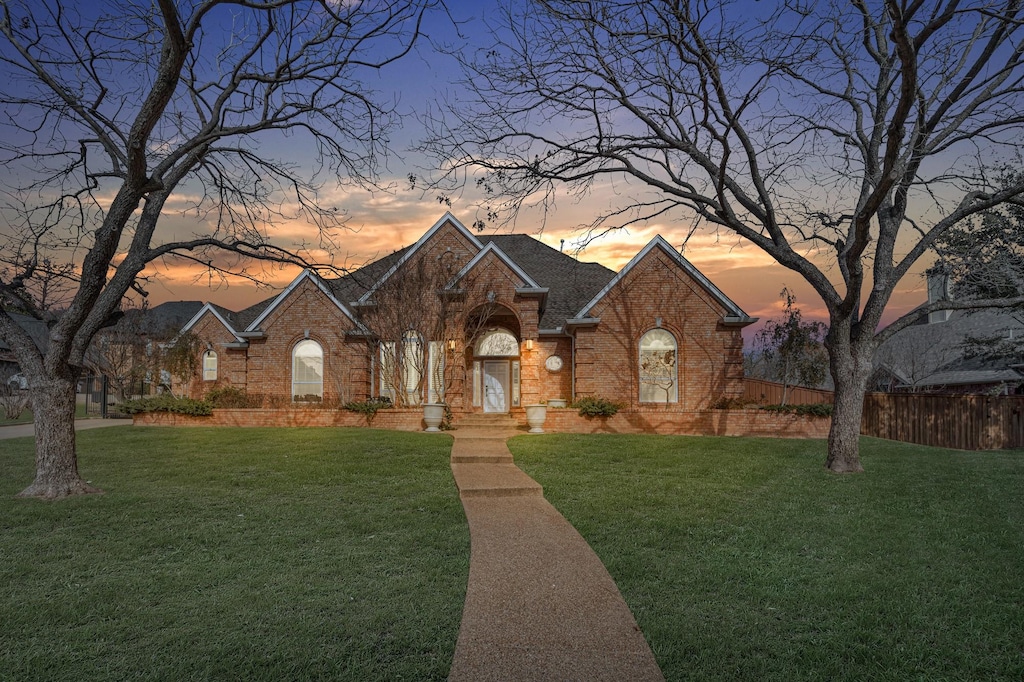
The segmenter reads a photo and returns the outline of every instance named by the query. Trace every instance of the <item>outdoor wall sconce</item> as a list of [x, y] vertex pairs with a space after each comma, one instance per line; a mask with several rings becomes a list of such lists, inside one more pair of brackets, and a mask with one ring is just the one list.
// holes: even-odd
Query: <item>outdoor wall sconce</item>
[[525, 346], [526, 350], [531, 351], [533, 350], [533, 340], [531, 339], [527, 339], [525, 343]]
[[456, 348], [456, 340], [454, 339], [449, 339], [447, 342], [447, 346], [449, 351], [454, 351]]

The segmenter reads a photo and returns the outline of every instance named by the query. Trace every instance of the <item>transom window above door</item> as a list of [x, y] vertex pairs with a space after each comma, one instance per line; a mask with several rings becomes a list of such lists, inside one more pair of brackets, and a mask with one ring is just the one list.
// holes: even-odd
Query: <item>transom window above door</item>
[[474, 350], [474, 356], [505, 357], [519, 357], [519, 343], [516, 337], [506, 329], [498, 328], [485, 332], [476, 343]]

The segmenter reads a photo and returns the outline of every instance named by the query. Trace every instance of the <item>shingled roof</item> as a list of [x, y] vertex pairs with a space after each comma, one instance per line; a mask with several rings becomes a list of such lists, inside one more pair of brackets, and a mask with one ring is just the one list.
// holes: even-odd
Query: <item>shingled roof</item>
[[527, 235], [513, 234], [481, 236], [480, 240], [485, 243], [492, 242], [514, 261], [541, 286], [549, 289], [546, 307], [539, 324], [541, 330], [551, 330], [559, 328], [600, 291], [615, 276], [615, 272], [598, 263], [579, 261]]
[[1014, 339], [1024, 335], [1024, 325], [1012, 310], [991, 309], [974, 311], [953, 311], [947, 321], [927, 323], [927, 317], [923, 316], [922, 322], [903, 329], [880, 346], [875, 353], [876, 371], [883, 370], [894, 376], [903, 387], [926, 388], [970, 384], [979, 385], [1019, 381], [1024, 378], [1016, 369], [1024, 358], [985, 359], [965, 357], [964, 344], [968, 337], [981, 338], [1003, 337], [1013, 334]]

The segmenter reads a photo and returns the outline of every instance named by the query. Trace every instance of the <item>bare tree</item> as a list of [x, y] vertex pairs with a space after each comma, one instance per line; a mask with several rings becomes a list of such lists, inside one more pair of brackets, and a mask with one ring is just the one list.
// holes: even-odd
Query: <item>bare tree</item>
[[[950, 278], [953, 297], [961, 299], [1010, 298], [1024, 295], [1024, 205], [1007, 204], [984, 212], [960, 223], [936, 240], [936, 249], [940, 257], [939, 265]], [[1017, 172], [1006, 177], [1004, 183], [1020, 182], [1024, 173]]]
[[[880, 321], [896, 285], [953, 225], [983, 211], [1009, 203], [1021, 204], [1024, 181], [986, 170], [986, 162], [1015, 162], [1024, 139], [1024, 99], [1022, 95], [1024, 19], [1020, 0], [935, 1], [868, 0], [742, 4], [704, 0], [537, 0], [512, 6], [485, 49], [461, 53], [469, 95], [434, 118], [434, 130], [424, 146], [449, 162], [447, 182], [473, 172], [489, 198], [484, 205], [489, 216], [512, 214], [527, 205], [547, 206], [562, 189], [612, 202], [589, 227], [597, 233], [640, 221], [677, 219], [739, 234], [803, 277], [823, 300], [830, 318], [826, 343], [836, 392], [826, 465], [835, 472], [861, 471], [858, 440], [864, 394], [877, 342], [913, 321], [905, 318], [878, 332]], [[934, 309], [1007, 304], [1006, 299], [934, 303]], [[609, 192], [602, 183], [620, 182]]]
[[481, 287], [481, 278], [472, 272], [459, 273], [467, 264], [469, 255], [449, 250], [435, 254], [427, 254], [402, 265], [372, 294], [372, 305], [363, 313], [363, 321], [372, 333], [368, 339], [371, 354], [376, 357], [379, 390], [386, 394], [399, 406], [417, 405], [424, 401], [447, 403], [447, 392], [466, 371], [458, 349], [464, 351], [484, 328], [496, 305], [487, 298]]
[[[336, 207], [319, 202], [318, 190], [327, 179], [371, 184], [396, 115], [392, 107], [379, 104], [364, 84], [365, 74], [407, 54], [419, 34], [423, 13], [438, 0], [384, 0], [372, 3], [325, 0], [194, 0], [116, 1], [99, 5], [42, 0], [4, 2], [0, 8], [0, 59], [6, 75], [0, 85], [0, 155], [9, 199], [0, 239], [5, 269], [0, 280], [0, 337], [12, 347], [28, 380], [37, 417], [36, 478], [20, 495], [53, 498], [93, 491], [78, 476], [73, 425], [75, 383], [91, 340], [117, 310], [127, 292], [144, 284], [139, 278], [148, 263], [175, 255], [216, 271], [257, 277], [247, 266], [250, 258], [292, 263], [325, 262], [341, 217]], [[48, 350], [41, 354], [8, 313], [44, 314], [32, 286], [47, 263], [72, 263], [73, 294], [51, 328]], [[320, 228], [318, 243], [296, 244], [274, 241], [274, 226], [286, 219], [300, 219]], [[306, 146], [313, 161], [307, 169], [291, 158], [276, 159], [270, 149], [286, 143], [289, 155]]]
[[804, 321], [801, 310], [794, 306], [797, 297], [785, 287], [779, 294], [785, 302], [781, 319], [769, 319], [755, 337], [765, 374], [763, 378], [783, 383], [782, 406], [787, 403], [790, 386], [797, 385], [813, 388], [818, 387], [825, 378], [827, 362], [823, 341], [827, 329], [825, 324], [817, 321]]

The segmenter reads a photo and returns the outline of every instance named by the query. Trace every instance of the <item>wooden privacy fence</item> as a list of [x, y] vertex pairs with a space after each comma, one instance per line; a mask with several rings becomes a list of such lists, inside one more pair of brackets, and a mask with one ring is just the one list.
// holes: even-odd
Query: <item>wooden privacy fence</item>
[[[745, 377], [744, 382], [744, 400], [765, 404], [781, 404], [783, 395], [783, 383]], [[833, 393], [829, 391], [790, 386], [787, 397], [787, 404], [808, 404], [833, 403]]]
[[1024, 396], [969, 396], [869, 393], [865, 399], [861, 433], [865, 435], [931, 446], [970, 450], [1002, 449], [1024, 447]]

